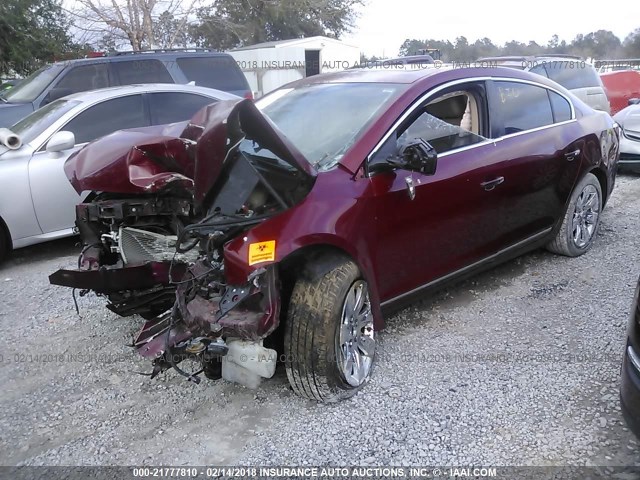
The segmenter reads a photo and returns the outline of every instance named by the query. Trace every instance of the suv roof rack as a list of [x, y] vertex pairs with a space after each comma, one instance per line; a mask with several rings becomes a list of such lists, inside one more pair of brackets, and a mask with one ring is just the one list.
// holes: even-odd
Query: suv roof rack
[[150, 54], [157, 53], [162, 53], [183, 52], [187, 53], [194, 52], [213, 52], [218, 53], [218, 51], [213, 49], [205, 48], [191, 48], [187, 47], [185, 48], [177, 48], [157, 49], [153, 49], [138, 51], [117, 51], [109, 52], [108, 56], [138, 55]]

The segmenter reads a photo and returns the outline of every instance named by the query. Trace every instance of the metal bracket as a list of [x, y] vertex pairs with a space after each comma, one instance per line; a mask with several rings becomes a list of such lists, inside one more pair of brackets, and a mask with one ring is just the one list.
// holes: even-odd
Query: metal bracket
[[405, 176], [405, 181], [408, 191], [409, 196], [411, 200], [414, 200], [416, 195], [415, 188], [412, 177], [411, 176], [407, 176], [406, 178]]

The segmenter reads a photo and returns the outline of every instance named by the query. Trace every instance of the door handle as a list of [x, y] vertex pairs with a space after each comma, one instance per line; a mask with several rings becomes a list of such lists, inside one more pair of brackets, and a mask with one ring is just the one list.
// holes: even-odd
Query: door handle
[[580, 148], [571, 152], [565, 153], [565, 158], [569, 161], [573, 161], [581, 152]]
[[501, 184], [505, 181], [504, 177], [498, 177], [494, 179], [480, 184], [486, 191], [490, 191], [494, 189], [495, 189], [495, 187]]

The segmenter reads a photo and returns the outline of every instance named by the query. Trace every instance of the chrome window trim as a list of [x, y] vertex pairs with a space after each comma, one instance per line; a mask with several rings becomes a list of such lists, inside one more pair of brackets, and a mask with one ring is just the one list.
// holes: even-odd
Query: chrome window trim
[[473, 77], [451, 81], [437, 87], [424, 94], [407, 109], [383, 136], [366, 158], [367, 165], [371, 161], [372, 157], [378, 152], [389, 138], [410, 115], [430, 98], [434, 96], [440, 92], [453, 86], [474, 82], [489, 81], [503, 81], [527, 84], [546, 89], [558, 94], [568, 102], [571, 108], [571, 119], [564, 121], [502, 136], [494, 139], [487, 139], [479, 143], [451, 150], [438, 155], [439, 158], [455, 153], [486, 145], [490, 143], [496, 143], [501, 140], [566, 124], [577, 121], [575, 114], [575, 108], [570, 98], [565, 94], [554, 88], [535, 81], [505, 77], [495, 77], [488, 76], [484, 77]]

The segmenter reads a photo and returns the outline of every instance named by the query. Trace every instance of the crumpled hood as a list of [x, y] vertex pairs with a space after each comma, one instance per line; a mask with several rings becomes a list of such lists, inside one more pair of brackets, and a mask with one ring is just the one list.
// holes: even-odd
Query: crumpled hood
[[92, 191], [127, 194], [154, 193], [164, 189], [177, 188], [186, 190], [193, 195], [196, 202], [201, 203], [218, 178], [228, 153], [245, 137], [270, 150], [292, 166], [310, 176], [315, 176], [315, 170], [299, 151], [279, 132], [272, 122], [257, 109], [251, 100], [238, 99], [218, 102], [203, 108], [189, 121], [167, 125], [117, 131], [89, 144], [68, 159], [64, 167], [68, 178], [77, 192]]

